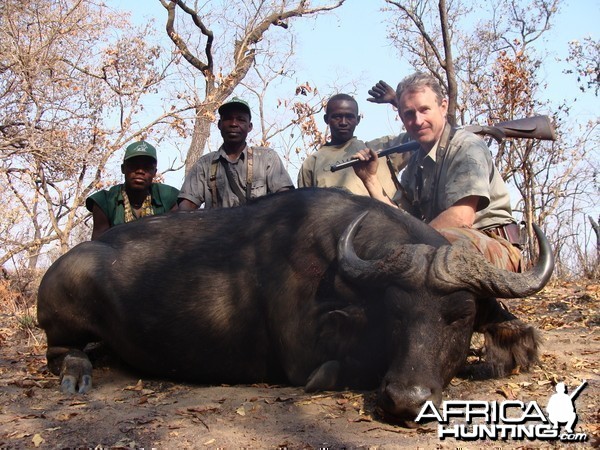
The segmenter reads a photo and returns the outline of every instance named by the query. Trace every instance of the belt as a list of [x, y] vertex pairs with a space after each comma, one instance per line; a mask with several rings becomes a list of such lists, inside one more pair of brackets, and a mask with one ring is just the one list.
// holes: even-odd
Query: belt
[[502, 225], [495, 227], [485, 229], [484, 231], [488, 233], [502, 238], [508, 241], [516, 247], [521, 248], [522, 246], [521, 234], [519, 225], [515, 223], [509, 223], [511, 224]]

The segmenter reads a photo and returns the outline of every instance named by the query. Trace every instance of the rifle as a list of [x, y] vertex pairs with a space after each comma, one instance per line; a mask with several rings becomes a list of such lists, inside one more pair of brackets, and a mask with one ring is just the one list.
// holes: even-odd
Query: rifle
[[[376, 152], [379, 158], [387, 155], [395, 153], [401, 153], [415, 151], [419, 149], [420, 145], [417, 141], [411, 141], [404, 144], [380, 150]], [[360, 160], [356, 158], [351, 158], [351, 159], [334, 164], [330, 168], [331, 172], [335, 172], [335, 171], [356, 165]]]
[[[489, 126], [485, 126], [474, 124], [460, 127], [457, 129], [464, 129], [478, 135], [489, 135], [499, 143], [508, 138], [522, 138], [546, 140], [556, 140], [555, 130], [548, 116], [541, 115], [531, 117], [502, 122]], [[420, 145], [415, 141], [411, 141], [404, 144], [377, 151], [378, 158], [391, 154], [408, 152], [417, 150]], [[330, 169], [333, 173], [338, 170], [353, 166], [361, 160], [352, 157], [352, 159], [331, 165]]]

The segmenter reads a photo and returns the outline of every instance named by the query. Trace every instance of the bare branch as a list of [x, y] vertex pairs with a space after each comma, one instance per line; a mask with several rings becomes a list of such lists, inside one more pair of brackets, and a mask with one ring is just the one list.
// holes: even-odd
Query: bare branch
[[[207, 28], [197, 12], [190, 8], [181, 0], [160, 0], [161, 4], [164, 6], [168, 13], [166, 27], [167, 34], [186, 60], [194, 67], [201, 71], [206, 78], [213, 78], [213, 62], [212, 47], [214, 36], [211, 30]], [[174, 29], [175, 14], [176, 6], [178, 6], [187, 14], [191, 17], [194, 24], [199, 29], [201, 34], [207, 37], [207, 42], [205, 46], [205, 50], [206, 62], [201, 61], [197, 56], [193, 55], [186, 44], [178, 33]]]

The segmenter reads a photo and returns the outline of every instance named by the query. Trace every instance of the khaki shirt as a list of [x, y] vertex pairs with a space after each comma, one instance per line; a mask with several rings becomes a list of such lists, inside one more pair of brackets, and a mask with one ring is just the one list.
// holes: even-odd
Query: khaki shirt
[[[415, 205], [419, 211], [410, 211], [428, 222], [463, 198], [470, 196], [476, 196], [480, 198], [477, 208], [473, 227], [480, 230], [514, 222], [508, 190], [492, 159], [490, 151], [482, 138], [464, 130], [457, 130], [441, 160], [438, 160], [437, 144], [426, 156], [420, 149], [412, 156], [406, 168], [401, 175], [401, 188], [394, 200], [401, 205]], [[422, 189], [418, 192], [419, 166], [421, 168]]]
[[[217, 207], [231, 207], [240, 205], [239, 199], [230, 187], [223, 165], [220, 160], [224, 159], [232, 171], [236, 183], [242, 192], [246, 192], [247, 171], [247, 146], [243, 151], [237, 161], [231, 162], [227, 159], [225, 152], [221, 146], [218, 151], [209, 153], [201, 157], [186, 176], [178, 197], [180, 199], [187, 199], [200, 207], [203, 203], [205, 208], [212, 208], [212, 197], [209, 187], [209, 182], [212, 163], [215, 159], [219, 160], [216, 173]], [[251, 198], [255, 198], [286, 189], [294, 189], [293, 183], [290, 177], [277, 153], [273, 149], [262, 147], [253, 147], [252, 160], [253, 164]]]
[[[370, 196], [363, 183], [356, 175], [352, 167], [331, 172], [331, 165], [350, 159], [357, 151], [366, 148], [366, 144], [354, 137], [343, 145], [324, 145], [316, 152], [308, 156], [303, 163], [298, 175], [298, 187], [337, 187], [344, 188], [350, 192], [357, 195]], [[377, 175], [387, 196], [392, 199], [396, 192], [395, 175], [391, 173], [387, 164], [379, 164]]]

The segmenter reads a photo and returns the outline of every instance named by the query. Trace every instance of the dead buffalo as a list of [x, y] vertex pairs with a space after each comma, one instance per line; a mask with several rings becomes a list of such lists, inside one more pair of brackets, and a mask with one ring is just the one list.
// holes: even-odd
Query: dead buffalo
[[301, 189], [262, 198], [243, 207], [177, 213], [153, 217], [111, 229], [98, 241], [81, 243], [57, 260], [47, 271], [39, 288], [38, 318], [48, 340], [47, 360], [51, 371], [61, 376], [61, 388], [68, 392], [86, 392], [91, 386], [92, 365], [83, 350], [89, 342], [100, 341], [136, 370], [152, 376], [203, 383], [286, 383], [305, 386], [307, 391], [348, 388], [371, 389], [379, 385], [379, 406], [392, 418], [413, 419], [426, 400], [440, 401], [442, 390], [465, 363], [473, 331], [485, 331], [488, 349], [486, 364], [492, 374], [502, 375], [516, 366], [526, 368], [537, 359], [535, 331], [499, 306], [494, 297], [523, 297], [541, 290], [551, 275], [554, 261], [543, 233], [537, 229], [541, 257], [533, 269], [520, 275], [493, 268], [480, 255], [450, 244], [434, 229], [401, 211], [366, 197], [353, 196], [337, 189]]

